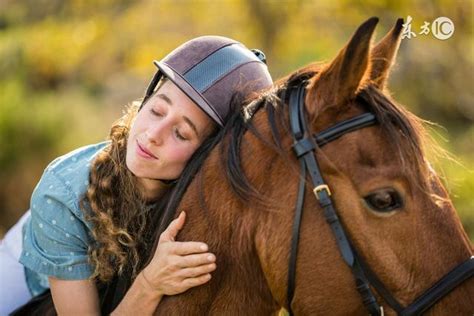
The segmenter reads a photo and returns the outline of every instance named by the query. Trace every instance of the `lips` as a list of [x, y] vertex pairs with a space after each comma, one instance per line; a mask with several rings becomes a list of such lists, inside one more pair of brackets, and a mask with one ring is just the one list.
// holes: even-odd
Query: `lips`
[[158, 157], [157, 157], [143, 146], [137, 141], [136, 140], [137, 146], [137, 154], [142, 157], [148, 159], [158, 159]]

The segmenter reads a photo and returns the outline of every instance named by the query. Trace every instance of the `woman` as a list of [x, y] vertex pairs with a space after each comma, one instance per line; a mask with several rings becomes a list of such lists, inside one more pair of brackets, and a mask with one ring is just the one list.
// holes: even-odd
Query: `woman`
[[[151, 82], [141, 105], [133, 107], [111, 128], [110, 141], [80, 148], [53, 161], [46, 169], [32, 196], [31, 203], [31, 216], [28, 212], [7, 235], [1, 249], [2, 265], [0, 272], [2, 279], [0, 298], [1, 314], [9, 312], [33, 296], [38, 295], [50, 287], [55, 307], [59, 314], [100, 314], [98, 285], [107, 284], [116, 273], [130, 273], [134, 282], [114, 313], [131, 311], [149, 313], [153, 311], [163, 295], [174, 295], [209, 281], [211, 272], [215, 269], [215, 257], [203, 242], [174, 242], [174, 238], [186, 220], [183, 212], [160, 236], [160, 242], [151, 262], [143, 268], [140, 254], [147, 254], [153, 241], [154, 224], [159, 220], [159, 210], [167, 201], [168, 193], [195, 151], [203, 144], [211, 141], [232, 111], [231, 104], [237, 99], [242, 101], [254, 92], [268, 87], [273, 83], [262, 58], [238, 42], [224, 37], [208, 36], [194, 39], [180, 46], [159, 62], [155, 62], [158, 70]], [[23, 230], [23, 242], [19, 265], [15, 263], [15, 255], [8, 254], [12, 240], [17, 240]]]

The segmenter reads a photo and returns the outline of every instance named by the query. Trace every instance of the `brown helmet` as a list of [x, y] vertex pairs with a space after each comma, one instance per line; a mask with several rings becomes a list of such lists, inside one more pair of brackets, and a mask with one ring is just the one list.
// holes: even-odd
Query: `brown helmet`
[[160, 61], [153, 61], [159, 69], [148, 86], [142, 106], [153, 93], [159, 81], [163, 75], [174, 83], [210, 117], [221, 126], [223, 126], [230, 111], [232, 97], [238, 96], [244, 99], [254, 92], [270, 87], [273, 83], [265, 62], [265, 56], [261, 51], [248, 49], [242, 44], [229, 38], [217, 36], [203, 36], [191, 40], [178, 47]]

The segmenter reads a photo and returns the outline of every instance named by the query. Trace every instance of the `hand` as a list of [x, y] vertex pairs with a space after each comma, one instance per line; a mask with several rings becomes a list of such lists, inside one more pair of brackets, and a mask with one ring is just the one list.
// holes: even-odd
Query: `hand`
[[184, 224], [186, 215], [183, 211], [178, 218], [172, 221], [165, 231], [161, 234], [158, 245], [153, 258], [149, 265], [141, 272], [142, 276], [151, 287], [160, 295], [174, 295], [184, 292], [190, 288], [207, 283], [211, 278], [210, 272], [216, 269], [215, 261], [217, 257], [208, 251], [208, 247], [205, 243], [199, 242], [179, 242], [175, 241], [175, 237]]

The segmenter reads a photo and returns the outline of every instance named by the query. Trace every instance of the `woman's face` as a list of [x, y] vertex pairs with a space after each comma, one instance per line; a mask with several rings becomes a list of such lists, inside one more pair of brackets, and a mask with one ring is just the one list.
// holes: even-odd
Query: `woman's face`
[[128, 137], [126, 159], [127, 166], [132, 173], [143, 181], [152, 182], [158, 179], [174, 179], [178, 178], [191, 156], [210, 133], [214, 125], [211, 119], [171, 81], [166, 80], [138, 113], [133, 123]]

